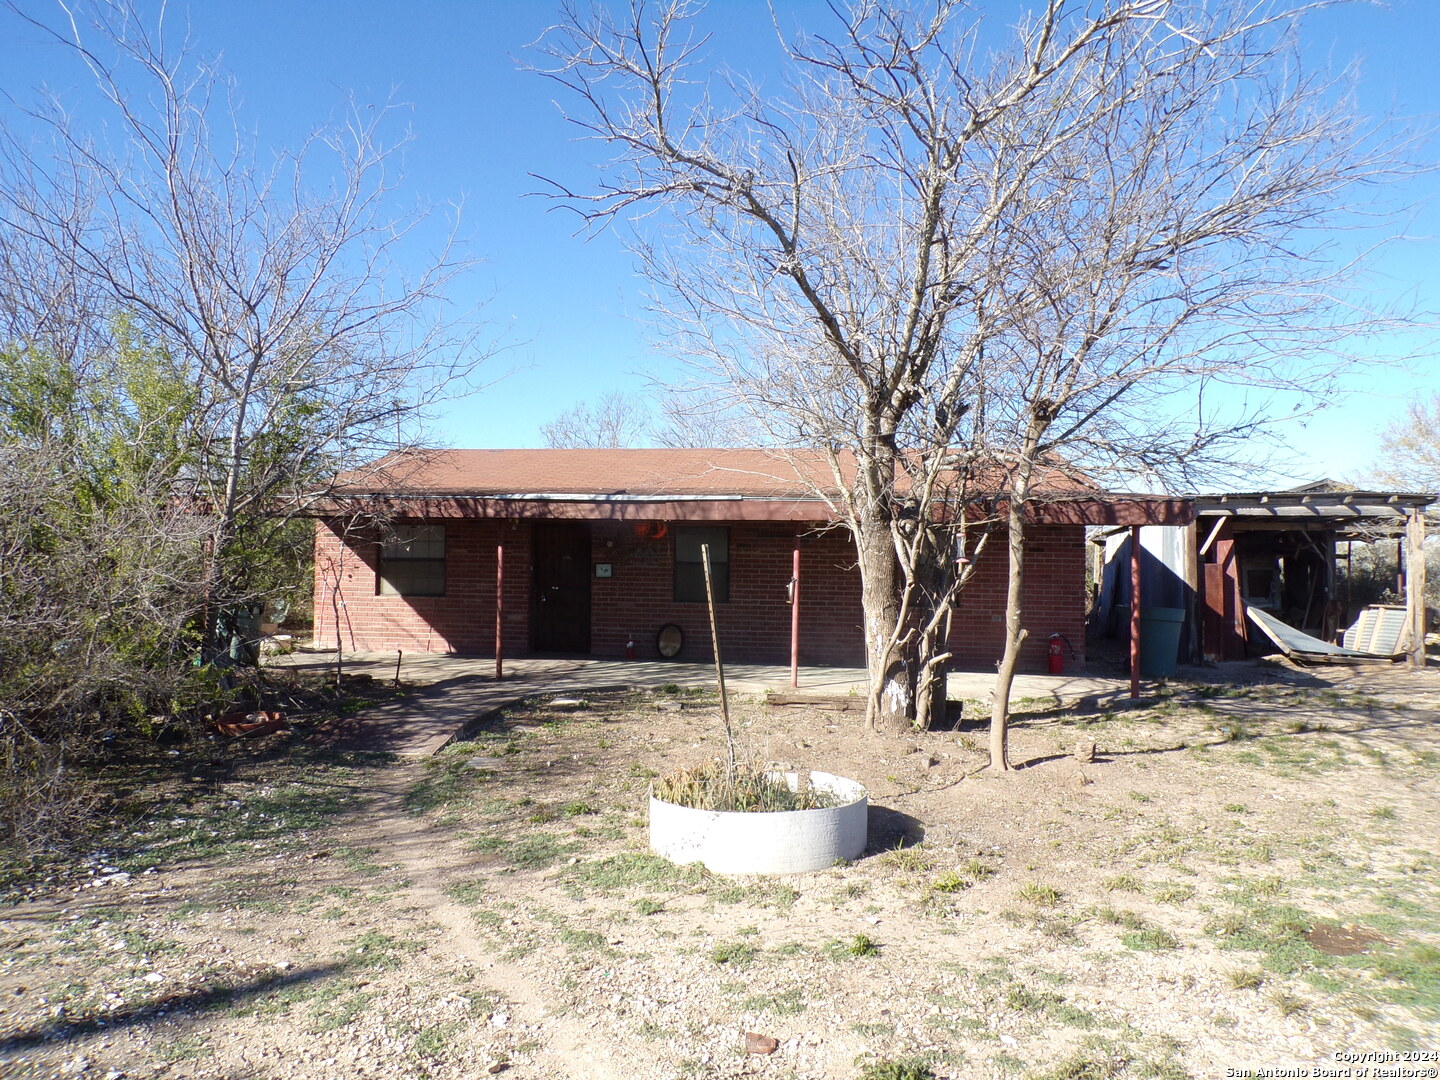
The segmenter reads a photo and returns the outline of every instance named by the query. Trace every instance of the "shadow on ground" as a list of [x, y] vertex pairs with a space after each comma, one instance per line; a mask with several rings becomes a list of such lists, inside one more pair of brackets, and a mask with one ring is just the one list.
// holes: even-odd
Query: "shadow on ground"
[[920, 820], [902, 812], [872, 803], [868, 808], [868, 833], [867, 854], [879, 854], [887, 851], [919, 845], [925, 839], [925, 826]]
[[264, 994], [333, 977], [344, 971], [347, 965], [339, 964], [309, 968], [293, 972], [254, 977], [249, 981], [199, 988], [162, 997], [141, 1006], [97, 1014], [58, 1017], [46, 1024], [0, 1037], [0, 1055], [10, 1054], [166, 1020], [198, 1019], [200, 1015]]

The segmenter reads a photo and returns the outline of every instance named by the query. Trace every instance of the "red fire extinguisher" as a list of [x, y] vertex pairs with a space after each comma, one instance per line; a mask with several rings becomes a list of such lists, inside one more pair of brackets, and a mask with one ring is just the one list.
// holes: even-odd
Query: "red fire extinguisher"
[[1066, 640], [1059, 632], [1051, 634], [1048, 640], [1048, 672], [1053, 675], [1059, 675], [1063, 673], [1063, 662], [1062, 643]]
[[636, 645], [633, 635], [630, 635], [625, 648], [625, 659], [632, 660], [636, 659]]

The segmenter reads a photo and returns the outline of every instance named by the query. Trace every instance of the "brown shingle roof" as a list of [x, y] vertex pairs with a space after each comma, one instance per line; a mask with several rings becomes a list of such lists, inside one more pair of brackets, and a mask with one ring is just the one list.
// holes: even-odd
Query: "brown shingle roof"
[[[817, 451], [749, 449], [448, 449], [393, 456], [340, 477], [341, 494], [491, 496], [577, 495], [601, 496], [816, 499], [816, 487], [834, 491], [834, 477], [824, 456]], [[1034, 486], [1035, 491], [1053, 496], [1087, 496], [1099, 494], [1098, 489], [1052, 468]], [[846, 462], [846, 480], [852, 474]]]
[[[342, 475], [332, 500], [316, 512], [333, 512], [350, 499], [377, 500], [412, 516], [499, 516], [639, 519], [657, 514], [674, 519], [830, 520], [833, 515], [816, 490], [836, 490], [826, 457], [814, 450], [710, 449], [447, 449], [398, 454]], [[1032, 486], [1035, 520], [1088, 524], [1175, 524], [1193, 519], [1189, 503], [1161, 496], [1110, 495], [1060, 469], [1048, 469]], [[997, 473], [993, 490], [1003, 490], [1003, 477]]]
[[818, 479], [828, 476], [828, 469], [817, 454], [790, 454], [754, 449], [453, 449], [385, 459], [369, 469], [341, 476], [342, 492], [360, 494], [488, 496], [547, 495], [814, 498], [812, 485], [804, 479], [805, 473]]

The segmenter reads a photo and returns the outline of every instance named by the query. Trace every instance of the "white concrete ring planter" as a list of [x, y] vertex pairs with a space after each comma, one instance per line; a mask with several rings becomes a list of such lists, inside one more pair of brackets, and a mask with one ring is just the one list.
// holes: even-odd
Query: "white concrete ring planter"
[[[859, 857], [867, 843], [868, 795], [858, 782], [821, 772], [809, 773], [811, 787], [833, 793], [841, 805], [820, 809], [773, 812], [726, 812], [689, 808], [650, 796], [650, 845], [654, 852], [679, 864], [699, 862], [712, 872], [723, 874], [788, 874], [819, 870]], [[798, 774], [782, 774], [793, 791], [799, 784]]]

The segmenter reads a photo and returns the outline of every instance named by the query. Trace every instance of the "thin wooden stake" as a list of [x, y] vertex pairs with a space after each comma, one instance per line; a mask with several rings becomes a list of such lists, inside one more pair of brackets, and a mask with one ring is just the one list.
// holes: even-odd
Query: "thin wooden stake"
[[713, 593], [712, 574], [709, 545], [701, 544], [701, 551], [706, 590], [713, 649], [721, 708], [727, 743], [728, 777], [733, 779], [736, 763], [736, 755], [724, 679], [724, 672], [719, 641], [715, 603]]

